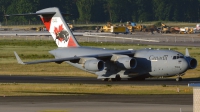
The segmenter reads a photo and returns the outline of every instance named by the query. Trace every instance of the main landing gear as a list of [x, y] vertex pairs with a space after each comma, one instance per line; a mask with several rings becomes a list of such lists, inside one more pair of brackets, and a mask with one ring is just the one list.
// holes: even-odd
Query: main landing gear
[[182, 77], [178, 76], [176, 79], [176, 81], [182, 81]]
[[115, 78], [106, 78], [102, 80], [104, 81], [121, 81], [121, 77], [118, 75], [117, 74]]

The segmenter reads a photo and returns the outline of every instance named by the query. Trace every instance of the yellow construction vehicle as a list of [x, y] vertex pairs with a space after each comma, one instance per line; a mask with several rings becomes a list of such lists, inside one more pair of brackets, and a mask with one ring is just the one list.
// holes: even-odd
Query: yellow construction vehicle
[[41, 27], [37, 27], [36, 30], [37, 31], [46, 31], [47, 30], [45, 26], [39, 26]]
[[101, 27], [99, 31], [102, 32], [111, 32], [111, 26], [113, 26], [112, 23], [108, 22], [107, 23], [107, 24]]
[[69, 23], [67, 23], [71, 30], [74, 31], [74, 27], [73, 24]]
[[162, 23], [161, 25], [161, 29], [160, 33], [170, 33], [170, 27]]
[[129, 31], [130, 32], [134, 32], [134, 26], [137, 24], [132, 23], [132, 25], [130, 21], [128, 21], [126, 25], [126, 26]]
[[144, 27], [145, 29], [145, 26], [143, 25], [138, 24], [128, 21], [126, 24], [126, 26], [130, 33], [131, 32], [138, 31], [142, 31]]
[[126, 31], [126, 27], [122, 26], [111, 26], [111, 32], [116, 34], [120, 33], [124, 33], [124, 34], [129, 32]]
[[125, 26], [121, 25], [121, 26], [116, 25], [112, 25], [112, 23], [108, 22], [107, 23], [107, 24], [101, 27], [99, 31], [102, 32], [108, 32], [117, 33], [115, 34], [120, 33], [128, 33]]
[[178, 33], [183, 34], [190, 34], [195, 33], [195, 31], [193, 27], [183, 27], [185, 28], [180, 28], [180, 32]]

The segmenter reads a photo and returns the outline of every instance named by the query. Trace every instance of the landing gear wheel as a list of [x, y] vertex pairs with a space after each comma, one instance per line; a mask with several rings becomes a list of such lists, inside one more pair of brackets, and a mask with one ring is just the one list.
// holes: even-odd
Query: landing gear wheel
[[178, 77], [177, 76], [176, 81], [182, 81], [182, 77]]
[[108, 81], [110, 79], [106, 78], [101, 80], [105, 81]]
[[118, 75], [116, 75], [116, 79], [115, 77], [116, 81], [121, 81], [121, 77]]
[[111, 81], [116, 81], [116, 78], [111, 78]]

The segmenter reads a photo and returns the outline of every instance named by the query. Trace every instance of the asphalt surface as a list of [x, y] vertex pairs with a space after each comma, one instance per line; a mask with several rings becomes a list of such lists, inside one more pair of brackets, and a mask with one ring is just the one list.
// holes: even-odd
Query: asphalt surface
[[23, 96], [5, 97], [1, 97], [0, 100], [0, 111], [3, 112], [39, 112], [47, 110], [52, 110], [49, 112], [53, 112], [53, 110], [57, 110], [56, 112], [59, 110], [70, 112], [89, 112], [93, 111], [98, 112], [106, 111], [113, 112], [132, 112], [130, 111], [145, 112], [149, 111], [154, 112], [176, 112], [182, 110], [184, 111], [182, 112], [191, 112], [192, 110], [192, 95], [118, 95], [98, 94], [90, 94], [86, 95], [78, 95], [56, 96]]
[[[157, 45], [176, 46], [183, 46], [188, 47], [192, 46], [196, 47], [200, 47], [200, 33], [190, 34], [163, 34], [155, 32], [153, 34], [149, 32], [135, 32], [131, 34], [117, 34], [103, 33], [99, 33], [92, 31], [94, 32], [89, 33], [79, 32], [73, 32], [78, 34], [80, 33], [85, 35], [81, 36], [79, 35], [75, 35], [75, 36], [79, 43], [80, 42], [103, 42], [120, 43], [139, 44], [153, 45]], [[43, 35], [41, 36], [36, 34], [40, 33], [42, 34], [48, 32], [44, 32], [28, 31], [30, 34], [34, 34], [32, 36], [28, 35], [25, 31], [15, 31], [14, 32], [14, 33], [19, 33], [24, 35], [11, 35], [13, 31], [4, 31], [0, 31], [0, 38], [7, 39], [24, 39], [28, 40], [28, 39], [32, 40], [36, 39], [43, 40], [52, 40], [51, 36], [47, 36]]]
[[0, 83], [56, 83], [70, 83], [87, 84], [112, 84], [129, 85], [149, 85], [147, 86], [156, 85], [188, 85], [188, 83], [195, 82], [200, 82], [200, 78], [187, 78], [182, 80], [184, 81], [180, 81], [178, 82], [174, 80], [176, 79], [170, 78], [157, 78], [159, 79], [153, 78], [148, 78], [144, 81], [129, 81], [124, 79], [124, 80], [119, 81], [115, 81], [111, 82], [111, 81], [106, 82], [101, 80], [96, 79], [96, 77], [78, 77], [60, 76], [27, 76], [5, 75], [0, 75]]
[[[193, 95], [183, 95], [179, 94], [173, 95], [126, 95], [104, 94], [87, 94], [83, 95], [75, 94], [77, 95], [73, 95], [47, 96], [0, 96], [0, 112], [41, 112], [45, 111], [56, 112], [81, 112], [94, 112], [92, 111], [99, 112], [105, 111], [114, 112], [129, 112], [133, 111], [142, 112], [152, 111], [157, 112], [178, 112], [176, 111], [190, 112], [192, 111]], [[93, 77], [75, 77], [53, 76], [16, 76], [0, 75], [0, 83], [59, 83], [72, 83], [95, 84], [115, 84], [146, 85], [158, 85], [162, 84], [171, 85], [186, 85], [192, 81], [199, 81], [199, 78], [191, 79], [186, 79], [180, 82], [177, 82], [173, 79], [148, 79], [145, 81], [128, 81], [124, 80], [115, 82], [104, 82]]]
[[126, 34], [128, 35], [123, 34], [113, 35], [101, 35], [103, 36], [94, 35], [76, 36], [77, 40], [79, 41], [83, 41], [104, 42], [121, 43], [138, 44], [153, 45], [157, 45], [174, 46], [183, 46], [190, 47], [188, 46], [199, 47], [200, 45], [200, 38], [199, 33], [193, 34], [164, 34], [156, 33], [152, 34], [149, 32], [136, 32], [132, 34]]

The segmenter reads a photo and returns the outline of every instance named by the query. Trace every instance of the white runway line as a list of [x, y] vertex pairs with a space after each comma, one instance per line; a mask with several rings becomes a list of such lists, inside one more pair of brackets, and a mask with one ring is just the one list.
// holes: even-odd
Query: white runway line
[[104, 38], [102, 37], [106, 38], [104, 37], [112, 38], [121, 39], [125, 39], [129, 40], [127, 39], [132, 40], [144, 41], [153, 42], [161, 42], [157, 40], [149, 40], [145, 39], [133, 38], [119, 37], [108, 36], [104, 36], [90, 35], [82, 35], [84, 36], [97, 37], [101, 37]]

